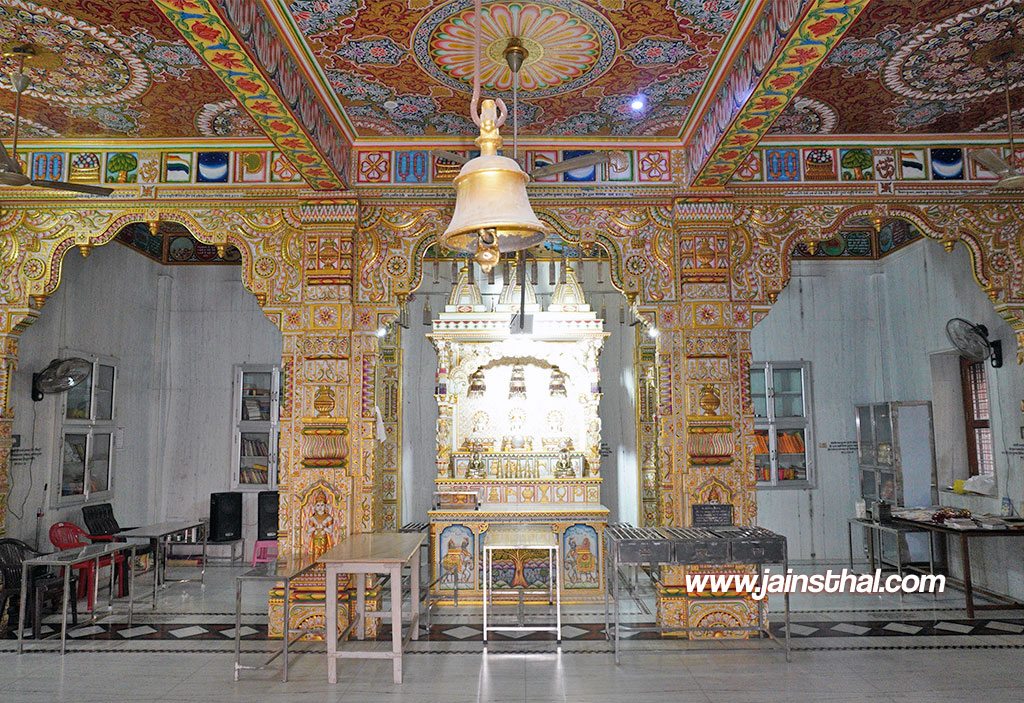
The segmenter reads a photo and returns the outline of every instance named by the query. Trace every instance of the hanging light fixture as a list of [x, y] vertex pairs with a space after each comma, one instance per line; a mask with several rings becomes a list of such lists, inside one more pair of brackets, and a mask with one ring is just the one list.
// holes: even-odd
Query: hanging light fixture
[[[470, 116], [475, 124], [480, 127], [480, 136], [474, 141], [480, 150], [480, 155], [466, 162], [455, 179], [456, 202], [452, 220], [440, 239], [441, 244], [452, 250], [471, 253], [486, 272], [499, 262], [501, 253], [527, 249], [543, 242], [547, 235], [545, 228], [534, 213], [527, 196], [526, 187], [529, 177], [515, 160], [496, 154], [503, 142], [498, 130], [506, 121], [508, 111], [503, 101], [487, 99], [480, 103], [480, 87], [481, 1], [475, 0], [474, 77]], [[526, 49], [511, 42], [504, 55], [518, 83], [518, 69], [526, 57]], [[514, 103], [514, 122], [517, 117]]]

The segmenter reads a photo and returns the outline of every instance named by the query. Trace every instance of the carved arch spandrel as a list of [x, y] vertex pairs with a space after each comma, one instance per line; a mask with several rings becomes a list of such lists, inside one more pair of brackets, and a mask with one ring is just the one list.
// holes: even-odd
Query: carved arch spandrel
[[0, 221], [0, 259], [3, 271], [0, 275], [0, 296], [8, 306], [7, 329], [21, 329], [37, 315], [36, 310], [60, 285], [64, 255], [76, 248], [86, 255], [94, 248], [111, 242], [124, 226], [135, 223], [175, 222], [187, 228], [197, 240], [213, 245], [233, 245], [240, 251], [242, 259], [242, 284], [254, 294], [272, 321], [279, 324], [279, 316], [269, 310], [298, 302], [301, 282], [301, 247], [297, 218], [286, 208], [229, 208], [193, 204], [170, 204], [154, 207], [80, 209], [57, 207], [46, 210], [10, 209]]
[[[596, 206], [548, 204], [536, 206], [536, 213], [565, 243], [600, 247], [609, 258], [611, 283], [626, 295], [653, 304], [675, 300], [675, 267], [671, 205], [608, 205]], [[359, 272], [357, 300], [363, 303], [384, 303], [417, 289], [423, 277], [423, 255], [447, 225], [451, 216], [451, 207], [430, 205], [414, 206], [368, 206], [361, 207], [356, 249]]]
[[849, 206], [829, 205], [765, 206], [737, 205], [732, 250], [732, 281], [734, 302], [747, 302], [755, 311], [755, 322], [764, 316], [780, 290], [789, 282], [792, 253], [798, 241], [825, 242], [832, 237], [853, 218], [903, 219], [913, 224], [928, 238], [940, 241], [949, 251], [959, 242], [970, 250], [973, 277], [991, 300], [996, 311], [1016, 331], [1018, 364], [1024, 361], [1024, 204], [995, 203], [910, 205], [901, 203], [863, 204]]

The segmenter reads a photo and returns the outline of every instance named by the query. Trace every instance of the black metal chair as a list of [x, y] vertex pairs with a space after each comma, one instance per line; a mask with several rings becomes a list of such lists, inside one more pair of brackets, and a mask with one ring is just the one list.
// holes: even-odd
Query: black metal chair
[[[11, 538], [0, 539], [0, 632], [5, 634], [12, 627], [16, 627], [17, 623], [22, 567], [23, 561], [42, 554], [22, 541]], [[34, 637], [37, 641], [40, 637], [43, 606], [47, 600], [54, 600], [58, 609], [62, 606], [63, 584], [61, 579], [51, 573], [47, 567], [40, 566], [30, 570], [28, 584], [28, 600], [32, 607], [27, 610], [32, 625]], [[77, 591], [77, 575], [72, 574], [71, 578], [70, 591], [71, 595], [70, 600], [73, 624], [78, 625], [77, 599], [74, 595]]]
[[[99, 536], [110, 536], [120, 541], [125, 541], [116, 537], [118, 533], [132, 529], [131, 527], [122, 528], [114, 517], [111, 504], [106, 503], [82, 506], [82, 516], [89, 534]], [[153, 550], [152, 544], [139, 545], [136, 549], [136, 555], [152, 554]]]

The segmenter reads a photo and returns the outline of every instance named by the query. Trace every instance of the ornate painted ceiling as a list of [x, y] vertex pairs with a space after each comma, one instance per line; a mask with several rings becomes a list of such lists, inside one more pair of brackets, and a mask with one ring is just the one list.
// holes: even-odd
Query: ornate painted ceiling
[[[122, 136], [141, 138], [245, 137], [262, 135], [257, 126], [239, 106], [219, 78], [210, 70], [157, 8], [148, 0], [119, 0], [110, 3], [79, 0], [47, 0], [44, 4], [23, 0], [0, 0], [0, 43], [29, 42], [45, 49], [42, 57], [28, 62], [25, 71], [32, 81], [22, 103], [23, 135], [29, 137], [101, 138]], [[9, 75], [17, 65], [16, 59], [0, 57], [0, 131], [10, 134], [14, 108]]]
[[[486, 94], [502, 96], [511, 106], [512, 75], [501, 53], [511, 35], [521, 39], [529, 54], [520, 73], [520, 127], [523, 134], [559, 136], [677, 136], [741, 8], [741, 0], [631, 0], [627, 2], [564, 0], [535, 0], [531, 2], [487, 2], [482, 9], [482, 82]], [[472, 89], [474, 9], [472, 0], [454, 0], [448, 3], [341, 0], [330, 2], [292, 0], [288, 9], [359, 137], [472, 134], [467, 101]], [[634, 111], [629, 105], [641, 95], [645, 108]]]
[[[633, 148], [659, 150], [659, 181], [715, 187], [723, 186], [766, 134], [814, 143], [811, 135], [871, 135], [878, 143], [971, 132], [1004, 131], [1001, 75], [971, 61], [979, 48], [1024, 29], [1024, 0], [922, 2], [899, 0], [484, 0], [482, 15], [484, 93], [511, 101], [511, 74], [501, 54], [511, 36], [518, 37], [530, 53], [521, 72], [519, 124], [530, 144], [571, 153], [603, 139], [631, 141]], [[208, 150], [211, 138], [259, 140], [236, 148], [277, 149], [244, 157], [267, 165], [265, 181], [292, 183], [299, 177], [318, 190], [390, 181], [360, 176], [363, 156], [374, 149], [379, 163], [400, 158], [386, 150], [462, 143], [476, 132], [467, 116], [473, 69], [474, 0], [122, 0], [114, 3], [95, 0], [0, 0], [0, 43], [30, 42], [46, 50], [25, 69], [32, 82], [23, 104], [23, 136], [33, 139], [124, 140], [124, 149], [146, 148], [142, 140], [180, 143], [182, 149]], [[0, 57], [0, 134], [10, 134], [14, 99], [8, 76], [15, 59]], [[1007, 66], [1020, 104], [1024, 57], [1019, 53]], [[249, 182], [244, 168], [234, 163], [231, 182]], [[270, 174], [272, 161], [290, 173]], [[156, 155], [165, 171], [168, 154]], [[651, 180], [641, 167], [639, 181]]]
[[[916, 0], [876, 0], [867, 7], [831, 54], [805, 85], [772, 130], [776, 134], [940, 134], [1006, 130], [1002, 72], [998, 64], [985, 67], [971, 60], [977, 50], [995, 40], [1024, 34], [1024, 0], [997, 0], [993, 2], [958, 0], [923, 2]], [[1024, 86], [1024, 55], [1017, 53], [1006, 66], [1012, 90]], [[1014, 92], [1014, 106], [1021, 107], [1021, 92]]]

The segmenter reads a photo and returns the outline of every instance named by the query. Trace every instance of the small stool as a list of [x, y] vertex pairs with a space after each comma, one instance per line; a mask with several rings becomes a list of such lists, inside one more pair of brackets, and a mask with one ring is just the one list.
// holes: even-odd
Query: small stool
[[254, 567], [258, 563], [264, 563], [273, 561], [277, 557], [278, 549], [278, 544], [277, 540], [257, 540], [255, 543], [251, 566]]

